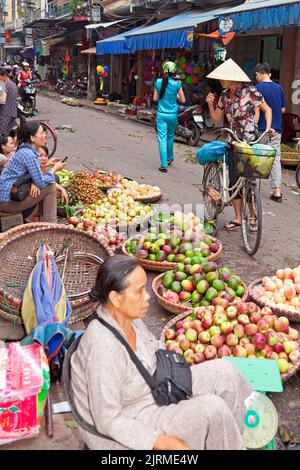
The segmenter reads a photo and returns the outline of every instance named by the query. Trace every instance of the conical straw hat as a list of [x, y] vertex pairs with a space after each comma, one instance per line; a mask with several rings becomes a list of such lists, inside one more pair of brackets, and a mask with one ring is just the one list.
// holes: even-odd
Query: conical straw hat
[[244, 72], [232, 59], [229, 59], [219, 66], [208, 75], [207, 74], [207, 78], [214, 79], [230, 81], [243, 82], [251, 82], [250, 78]]

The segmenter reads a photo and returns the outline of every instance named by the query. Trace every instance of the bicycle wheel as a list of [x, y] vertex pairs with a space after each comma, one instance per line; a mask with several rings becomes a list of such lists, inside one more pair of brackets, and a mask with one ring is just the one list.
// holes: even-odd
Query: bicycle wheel
[[299, 188], [300, 188], [300, 164], [299, 164], [296, 170], [296, 181]]
[[217, 199], [213, 199], [211, 195], [208, 191], [210, 189], [220, 194], [222, 190], [222, 177], [219, 165], [215, 163], [210, 163], [204, 168], [203, 183], [203, 192], [204, 210], [204, 214], [205, 220], [216, 221], [219, 213]]
[[[242, 236], [246, 252], [252, 256], [257, 252], [260, 245], [262, 232], [262, 208], [260, 194], [258, 189], [255, 183], [250, 183], [245, 186], [243, 190], [242, 224]], [[252, 222], [255, 215], [256, 223]]]
[[46, 123], [44, 122], [40, 122], [40, 124], [43, 128], [46, 133], [46, 145], [49, 151], [49, 158], [51, 158], [55, 153], [57, 146], [57, 135], [55, 131]]

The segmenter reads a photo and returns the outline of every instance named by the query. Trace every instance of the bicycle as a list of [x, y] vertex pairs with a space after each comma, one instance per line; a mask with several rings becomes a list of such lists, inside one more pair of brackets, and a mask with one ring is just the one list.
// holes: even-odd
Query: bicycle
[[[202, 189], [204, 204], [204, 213], [205, 219], [210, 221], [214, 220], [216, 222], [219, 214], [240, 194], [242, 201], [242, 236], [245, 249], [248, 254], [252, 256], [258, 251], [260, 245], [262, 232], [262, 207], [259, 189], [255, 179], [250, 179], [241, 175], [235, 185], [231, 187], [227, 187], [227, 174], [226, 155], [224, 154], [221, 161], [214, 161], [206, 165], [204, 169]], [[231, 129], [221, 128], [216, 132], [227, 132], [233, 137], [235, 142], [242, 143]], [[248, 143], [252, 145], [259, 143], [270, 130], [267, 130], [255, 141]], [[252, 220], [255, 218], [257, 227], [254, 231]]]
[[296, 172], [296, 182], [299, 188], [300, 188], [300, 163], [297, 167]]
[[[46, 134], [46, 145], [49, 151], [49, 158], [50, 158], [55, 154], [57, 147], [57, 134], [55, 130], [45, 121], [35, 120], [30, 120], [30, 122], [36, 122], [40, 124], [43, 128]], [[15, 120], [12, 129], [18, 131], [26, 121], [27, 116], [23, 115], [19, 115], [19, 113], [18, 112], [18, 116]]]

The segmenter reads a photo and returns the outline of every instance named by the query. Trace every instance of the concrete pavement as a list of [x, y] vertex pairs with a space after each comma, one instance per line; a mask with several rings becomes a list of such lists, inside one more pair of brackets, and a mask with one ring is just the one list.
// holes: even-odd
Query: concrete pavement
[[[52, 127], [71, 125], [75, 132], [71, 133], [58, 131], [58, 142], [57, 157], [69, 156], [67, 168], [74, 170], [95, 169], [103, 169], [127, 175], [139, 181], [160, 186], [164, 195], [161, 204], [186, 204], [189, 210], [202, 202], [199, 186], [202, 178], [202, 167], [183, 160], [195, 149], [179, 143], [175, 143], [175, 164], [166, 175], [158, 171], [159, 161], [155, 131], [149, 126], [144, 126], [129, 119], [123, 120], [89, 107], [70, 107], [57, 101], [40, 95], [38, 99], [39, 119], [47, 119]], [[268, 181], [262, 181], [262, 200], [264, 215], [264, 224], [262, 245], [256, 256], [252, 258], [248, 257], [244, 250], [240, 231], [228, 233], [221, 229], [225, 222], [232, 219], [232, 209], [228, 207], [220, 217], [218, 238], [222, 241], [225, 250], [219, 263], [231, 266], [237, 274], [241, 274], [247, 284], [255, 279], [274, 272], [277, 268], [289, 266], [293, 267], [300, 264], [299, 236], [300, 232], [299, 210], [300, 206], [300, 193], [295, 184], [295, 171], [283, 170], [283, 204], [278, 204], [269, 199], [270, 190]], [[78, 449], [82, 444], [78, 431], [67, 427], [64, 421], [70, 419], [70, 415], [55, 415], [55, 435], [53, 439], [47, 438], [44, 428], [38, 438], [13, 444], [0, 449]], [[272, 397], [278, 411], [281, 421], [293, 426], [300, 422], [300, 386], [298, 378], [294, 378], [287, 384], [284, 394]], [[169, 316], [152, 298], [146, 323], [157, 337]], [[0, 327], [0, 337], [6, 336], [7, 331], [11, 333], [11, 325], [1, 320]], [[14, 338], [22, 336], [22, 331], [13, 330]], [[149, 273], [149, 290], [155, 274]], [[61, 400], [62, 395], [58, 393], [55, 401]]]

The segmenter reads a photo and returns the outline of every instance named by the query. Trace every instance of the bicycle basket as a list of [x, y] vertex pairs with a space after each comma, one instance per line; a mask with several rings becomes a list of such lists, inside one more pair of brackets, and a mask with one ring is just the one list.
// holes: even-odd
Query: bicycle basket
[[236, 171], [238, 176], [242, 176], [251, 179], [259, 178], [262, 179], [268, 179], [270, 175], [276, 155], [276, 150], [272, 146], [263, 144], [255, 144], [252, 146], [246, 143], [234, 143], [234, 159]]
[[222, 142], [218, 141], [214, 141], [204, 145], [198, 150], [196, 154], [196, 158], [199, 164], [204, 166], [211, 162], [216, 161], [222, 161], [224, 153], [226, 157], [226, 163], [228, 158], [229, 147], [227, 143]]

